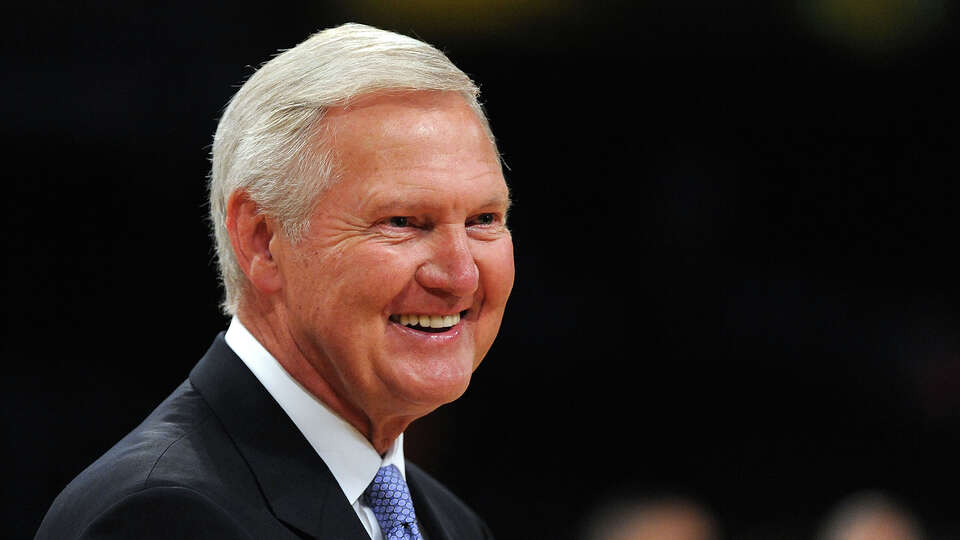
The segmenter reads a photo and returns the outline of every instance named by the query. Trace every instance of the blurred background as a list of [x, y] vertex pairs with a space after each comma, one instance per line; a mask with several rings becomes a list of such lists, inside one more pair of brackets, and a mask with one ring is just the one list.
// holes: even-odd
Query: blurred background
[[342, 0], [296, 4], [174, 2], [147, 6], [132, 2], [64, 3], [41, 1], [5, 8], [2, 99], [6, 226], [2, 405], [5, 463], [3, 522], [7, 538], [30, 538], [52, 500], [67, 482], [132, 428], [181, 381], [227, 321], [218, 311], [219, 290], [204, 216], [209, 145], [222, 107], [256, 66], [322, 28], [353, 20], [416, 36], [439, 47], [480, 84], [512, 185], [517, 281], [500, 337], [463, 398], [411, 426], [406, 451], [483, 515], [500, 538], [586, 538], [628, 501], [683, 501], [717, 538], [812, 538], [858, 493], [881, 493], [930, 538], [960, 538], [957, 460], [960, 446], [960, 288], [957, 283], [958, 127], [958, 5], [947, 0], [827, 0], [744, 2]]

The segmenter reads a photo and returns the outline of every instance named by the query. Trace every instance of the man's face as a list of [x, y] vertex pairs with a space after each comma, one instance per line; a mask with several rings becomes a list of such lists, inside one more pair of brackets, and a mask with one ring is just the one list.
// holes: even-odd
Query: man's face
[[[284, 278], [280, 308], [295, 344], [338, 397], [370, 418], [407, 414], [421, 415], [462, 395], [472, 374], [494, 341], [514, 279], [512, 238], [504, 223], [510, 199], [497, 157], [476, 115], [458, 94], [422, 92], [368, 97], [344, 110], [331, 110], [324, 119], [342, 178], [321, 195], [305, 238], [293, 246], [281, 238], [270, 245]], [[432, 326], [410, 325], [412, 318]]]

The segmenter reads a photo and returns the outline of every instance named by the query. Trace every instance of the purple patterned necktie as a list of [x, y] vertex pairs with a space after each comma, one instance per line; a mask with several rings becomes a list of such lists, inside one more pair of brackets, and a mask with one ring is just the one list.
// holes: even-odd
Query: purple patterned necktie
[[422, 540], [418, 527], [412, 501], [407, 485], [397, 466], [389, 465], [379, 469], [374, 479], [364, 494], [367, 503], [373, 511], [380, 525], [385, 540]]

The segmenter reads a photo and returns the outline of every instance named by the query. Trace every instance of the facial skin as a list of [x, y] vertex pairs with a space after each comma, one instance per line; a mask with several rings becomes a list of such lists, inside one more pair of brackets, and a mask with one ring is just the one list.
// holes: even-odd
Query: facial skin
[[[460, 396], [496, 337], [514, 278], [512, 240], [505, 223], [510, 198], [496, 154], [474, 112], [459, 95], [440, 91], [368, 96], [344, 109], [329, 111], [323, 120], [333, 146], [340, 179], [320, 196], [306, 237], [294, 245], [243, 192], [236, 192], [229, 201], [227, 223], [239, 262], [251, 283], [237, 316], [296, 379], [366, 436], [382, 454], [411, 421]], [[452, 327], [427, 331], [404, 325], [402, 315], [448, 316], [447, 325], [463, 315]]]

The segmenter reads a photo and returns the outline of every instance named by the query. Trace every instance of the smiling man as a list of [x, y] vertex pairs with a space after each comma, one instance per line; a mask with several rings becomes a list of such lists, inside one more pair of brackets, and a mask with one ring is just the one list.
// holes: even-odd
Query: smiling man
[[212, 150], [211, 216], [231, 322], [183, 384], [136, 429], [73, 481], [55, 501], [39, 531], [38, 538], [399, 538], [462, 539], [491, 537], [486, 525], [454, 495], [403, 457], [403, 432], [412, 421], [461, 396], [497, 334], [514, 278], [512, 240], [505, 223], [510, 201], [495, 144], [472, 82], [439, 51], [414, 39], [352, 23], [321, 32], [263, 65], [235, 95], [220, 121]]

